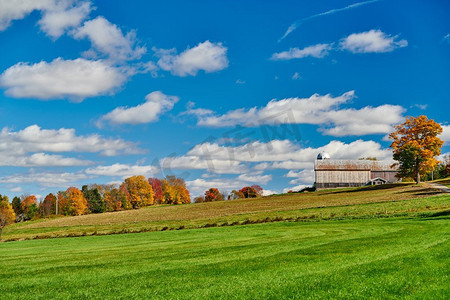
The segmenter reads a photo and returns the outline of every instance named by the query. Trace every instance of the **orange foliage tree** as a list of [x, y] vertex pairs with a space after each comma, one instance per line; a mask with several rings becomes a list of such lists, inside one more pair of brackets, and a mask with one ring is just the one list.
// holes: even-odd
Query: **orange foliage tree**
[[163, 203], [172, 204], [181, 204], [190, 203], [191, 201], [189, 192], [186, 186], [185, 182], [182, 178], [178, 178], [174, 176], [168, 176], [162, 180]]
[[439, 124], [423, 115], [416, 117], [407, 117], [405, 122], [399, 125], [395, 126], [395, 131], [388, 136], [392, 141], [390, 146], [393, 150], [393, 156], [394, 160], [398, 161], [399, 170], [397, 175], [399, 178], [410, 177], [414, 177], [417, 183], [421, 182], [419, 177], [433, 170], [439, 162], [435, 157], [440, 155], [443, 141], [437, 136], [442, 133], [442, 128]]
[[154, 197], [155, 203], [157, 203], [159, 204], [163, 202], [162, 181], [157, 178], [149, 178], [148, 180], [150, 184], [152, 187], [154, 193]]
[[9, 197], [0, 195], [0, 239], [1, 241], [2, 237], [3, 228], [8, 225], [14, 222], [15, 220], [15, 214], [13, 209], [10, 203], [9, 202]]
[[245, 197], [243, 198], [254, 198], [258, 197], [258, 194], [253, 187], [247, 186], [243, 188], [238, 191]]
[[87, 213], [87, 201], [82, 192], [78, 188], [74, 187], [70, 187], [64, 192], [59, 192], [58, 195], [59, 213], [65, 215], [82, 215]]
[[38, 216], [38, 214], [39, 210], [36, 196], [32, 195], [27, 195], [29, 196], [21, 196], [25, 198], [21, 201], [21, 207], [24, 215], [24, 219], [26, 220], [30, 220]]
[[204, 202], [222, 201], [223, 200], [223, 196], [219, 191], [217, 188], [211, 188], [205, 192]]
[[128, 200], [132, 207], [136, 209], [136, 208], [148, 206], [154, 204], [154, 195], [152, 187], [144, 176], [140, 175], [141, 176], [133, 176], [126, 179], [121, 188], [126, 187]]
[[57, 199], [56, 196], [51, 193], [47, 195], [44, 200], [40, 205], [40, 212], [42, 216], [45, 216], [52, 215], [56, 214], [56, 203]]

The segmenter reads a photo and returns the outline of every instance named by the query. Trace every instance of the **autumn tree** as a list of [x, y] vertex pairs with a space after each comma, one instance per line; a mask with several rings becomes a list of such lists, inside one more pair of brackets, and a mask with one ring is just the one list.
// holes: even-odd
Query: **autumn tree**
[[217, 188], [211, 188], [205, 192], [204, 201], [206, 202], [221, 201], [223, 200], [223, 196], [219, 191]]
[[193, 202], [196, 203], [204, 203], [205, 201], [205, 197], [201, 195], [202, 196], [198, 196], [193, 199]]
[[71, 216], [82, 215], [88, 212], [87, 205], [87, 201], [82, 192], [78, 188], [74, 187], [69, 187], [66, 191], [58, 193], [58, 201], [60, 212], [60, 214], [67, 215], [73, 215]]
[[44, 198], [44, 200], [40, 206], [40, 212], [42, 216], [56, 215], [56, 203], [57, 199], [55, 195], [51, 193]]
[[160, 204], [163, 202], [163, 198], [162, 183], [158, 178], [149, 178], [148, 181], [149, 183], [152, 187], [154, 194], [154, 199], [155, 203]]
[[144, 176], [140, 175], [138, 176], [134, 176], [127, 178], [121, 188], [126, 188], [127, 192], [127, 198], [131, 205], [135, 209], [151, 205], [154, 203], [154, 195], [152, 187], [148, 181]]
[[233, 191], [229, 194], [228, 198], [229, 200], [233, 200], [238, 199], [245, 198], [244, 194], [240, 191], [236, 190], [231, 190]]
[[168, 176], [162, 180], [163, 203], [172, 204], [181, 204], [190, 203], [191, 201], [189, 192], [186, 186], [185, 182], [182, 178], [178, 178], [174, 176]]
[[97, 187], [93, 186], [94, 187], [90, 187], [86, 185], [82, 185], [82, 192], [87, 201], [88, 208], [91, 213], [101, 213], [105, 212], [106, 207], [105, 202], [102, 198], [99, 192]]
[[247, 186], [243, 188], [238, 191], [245, 197], [242, 198], [256, 198], [258, 195], [254, 188], [249, 186]]
[[0, 242], [2, 239], [3, 228], [12, 223], [15, 221], [15, 213], [10, 203], [9, 202], [9, 197], [0, 195]]
[[251, 188], [253, 188], [255, 191], [258, 197], [264, 196], [263, 195], [263, 188], [259, 185], [252, 185]]
[[22, 196], [23, 200], [21, 202], [21, 206], [23, 213], [23, 219], [26, 220], [30, 220], [35, 218], [38, 217], [39, 211], [37, 200], [36, 196], [32, 195], [28, 195], [26, 196]]
[[401, 178], [410, 177], [414, 177], [416, 182], [420, 183], [420, 177], [433, 170], [438, 163], [436, 156], [440, 155], [443, 141], [437, 137], [442, 131], [442, 127], [433, 120], [429, 119], [423, 115], [418, 117], [407, 117], [404, 123], [395, 126], [395, 131], [388, 136], [392, 141], [390, 146], [393, 150], [393, 158], [397, 161], [398, 169], [397, 177]]

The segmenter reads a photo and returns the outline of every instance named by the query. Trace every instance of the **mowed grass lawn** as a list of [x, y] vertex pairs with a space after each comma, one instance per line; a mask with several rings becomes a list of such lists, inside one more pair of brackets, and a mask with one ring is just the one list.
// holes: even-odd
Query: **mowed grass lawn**
[[60, 237], [71, 235], [105, 234], [132, 231], [153, 231], [165, 229], [192, 228], [197, 228], [205, 226], [219, 226], [272, 219], [312, 219], [317, 220], [333, 218], [355, 218], [385, 216], [406, 213], [416, 213], [446, 210], [450, 209], [450, 195], [445, 195], [440, 191], [431, 189], [426, 185], [404, 184], [394, 184], [381, 186], [322, 191], [313, 193], [295, 194], [289, 194], [259, 198], [172, 206], [157, 206], [135, 210], [74, 217], [62, 217], [15, 224], [4, 228], [3, 240]]
[[450, 267], [449, 218], [445, 216], [421, 218], [393, 218], [312, 222], [283, 222], [227, 227], [117, 235], [24, 241], [0, 244], [0, 299], [149, 299], [258, 299], [377, 298], [450, 299]]

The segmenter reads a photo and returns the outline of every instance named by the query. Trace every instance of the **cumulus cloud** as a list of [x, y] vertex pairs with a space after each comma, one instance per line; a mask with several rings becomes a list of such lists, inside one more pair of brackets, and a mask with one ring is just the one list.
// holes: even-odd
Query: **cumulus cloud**
[[272, 180], [272, 175], [268, 174], [267, 175], [251, 174], [242, 174], [238, 176], [238, 179], [242, 181], [249, 182], [247, 183], [261, 184], [265, 185], [266, 184], [270, 181]]
[[354, 33], [341, 40], [340, 45], [341, 49], [349, 51], [353, 53], [375, 53], [390, 52], [397, 48], [407, 47], [408, 43], [405, 39], [399, 40], [397, 36], [392, 36], [385, 33], [379, 30], [370, 30], [370, 31], [359, 33]]
[[83, 173], [79, 172], [75, 173], [65, 172], [27, 172], [29, 173], [17, 174], [10, 175], [8, 176], [0, 177], [0, 183], [24, 184], [25, 183], [38, 184], [42, 186], [49, 187], [67, 187], [85, 179], [92, 178], [87, 175]]
[[25, 17], [35, 10], [41, 11], [42, 17], [38, 23], [43, 31], [50, 36], [54, 38], [58, 38], [68, 29], [78, 26], [89, 14], [91, 10], [91, 3], [88, 1], [64, 0], [0, 0], [0, 31], [4, 30], [10, 26], [12, 21], [21, 19]]
[[285, 51], [278, 53], [274, 53], [271, 58], [273, 60], [290, 60], [290, 59], [310, 57], [321, 58], [327, 55], [332, 48], [332, 44], [316, 44], [318, 45], [309, 46], [302, 49], [296, 48], [291, 48], [287, 51]]
[[59, 166], [57, 167], [76, 166], [80, 166], [89, 165], [93, 163], [91, 161], [68, 157], [64, 157], [60, 155], [55, 155], [43, 153], [35, 153], [31, 155], [27, 156], [26, 154], [18, 155], [14, 153], [0, 152], [0, 166], [8, 166], [31, 167], [42, 167], [40, 166], [50, 167]]
[[450, 125], [441, 125], [443, 129], [443, 131], [441, 135], [439, 137], [446, 143], [444, 144], [449, 144], [450, 142]]
[[35, 10], [41, 10], [49, 7], [54, 6], [55, 2], [52, 0], [35, 0], [31, 1], [15, 0], [0, 0], [0, 31], [4, 30], [10, 26], [13, 20], [18, 20], [23, 18]]
[[97, 124], [99, 127], [105, 121], [115, 124], [143, 124], [157, 121], [160, 115], [172, 109], [174, 105], [179, 99], [175, 96], [168, 96], [159, 91], [149, 93], [145, 98], [147, 102], [134, 107], [119, 107], [110, 112], [102, 117]]
[[185, 76], [189, 75], [194, 76], [200, 71], [204, 71], [208, 73], [219, 71], [228, 67], [227, 48], [220, 43], [212, 43], [208, 41], [203, 42], [192, 48], [187, 49], [178, 55], [175, 49], [166, 50], [162, 49], [154, 49], [156, 55], [159, 59], [157, 64], [162, 69], [168, 71], [177, 76]]
[[261, 175], [259, 172], [270, 169], [284, 169], [288, 170], [305, 169], [312, 169], [314, 160], [319, 152], [326, 151], [334, 158], [339, 159], [355, 159], [363, 157], [376, 157], [381, 160], [389, 159], [392, 155], [391, 151], [382, 148], [380, 144], [373, 141], [368, 141], [358, 140], [351, 143], [344, 143], [340, 141], [332, 141], [326, 145], [316, 148], [311, 147], [303, 148], [296, 143], [289, 140], [273, 140], [269, 142], [253, 141], [238, 146], [222, 145], [215, 143], [203, 143], [199, 144], [194, 147], [184, 155], [175, 157], [170, 157], [161, 161], [161, 168], [170, 170], [175, 169], [202, 169], [214, 174], [246, 174], [239, 176], [239, 181], [267, 182], [271, 180], [271, 175]]
[[222, 115], [207, 114], [203, 115], [197, 115], [198, 119], [198, 125], [213, 127], [223, 127], [239, 125], [249, 127], [264, 125], [295, 124], [314, 124], [322, 126], [321, 130], [327, 135], [340, 136], [354, 135], [381, 134], [389, 132], [393, 124], [397, 123], [402, 119], [403, 107], [396, 105], [383, 105], [375, 107], [367, 106], [360, 109], [340, 109], [341, 105], [350, 101], [355, 97], [354, 91], [350, 91], [334, 98], [330, 94], [324, 95], [315, 94], [308, 98], [288, 98], [280, 100], [272, 100], [265, 106], [260, 108], [256, 107], [248, 109], [243, 108], [230, 111]]
[[72, 3], [72, 1], [56, 1], [54, 6], [49, 8], [45, 10], [41, 18], [38, 23], [40, 26], [40, 28], [50, 36], [54, 38], [59, 38], [67, 29], [72, 28], [79, 26], [84, 19], [88, 16], [91, 10], [91, 2], [79, 2]]
[[[19, 131], [13, 131], [8, 128], [3, 128], [0, 133], [0, 161], [5, 165], [19, 165], [52, 166], [85, 165], [90, 163], [90, 162], [72, 158], [65, 158], [58, 155], [54, 155], [44, 154], [47, 152], [55, 153], [74, 152], [99, 153], [105, 156], [113, 156], [121, 154], [133, 154], [142, 153], [142, 150], [138, 148], [136, 144], [119, 139], [107, 138], [94, 134], [83, 136], [77, 135], [74, 129], [61, 128], [56, 130], [52, 129], [41, 129], [38, 125], [33, 125]], [[29, 157], [29, 153], [35, 153]]]
[[0, 76], [0, 86], [6, 88], [6, 95], [17, 98], [35, 98], [43, 100], [68, 98], [74, 101], [81, 101], [87, 97], [91, 97], [111, 93], [125, 82], [128, 77], [118, 69], [113, 67], [100, 60], [94, 61], [80, 58], [73, 60], [65, 60], [58, 58], [49, 63], [44, 61], [34, 64], [25, 63], [21, 62], [5, 70]]
[[142, 175], [148, 177], [153, 177], [158, 171], [158, 167], [150, 165], [137, 165], [121, 164], [117, 163], [112, 165], [106, 166], [99, 166], [92, 168], [85, 169], [85, 173], [90, 175], [107, 176], [120, 177], [125, 178], [136, 175]]
[[125, 36], [117, 25], [111, 23], [103, 17], [100, 16], [92, 20], [86, 21], [83, 25], [72, 32], [72, 35], [77, 39], [82, 39], [86, 38], [89, 39], [92, 45], [93, 49], [107, 56], [112, 59], [121, 61], [139, 59], [142, 55], [146, 53], [146, 47], [137, 45], [136, 36], [135, 31], [130, 31]]

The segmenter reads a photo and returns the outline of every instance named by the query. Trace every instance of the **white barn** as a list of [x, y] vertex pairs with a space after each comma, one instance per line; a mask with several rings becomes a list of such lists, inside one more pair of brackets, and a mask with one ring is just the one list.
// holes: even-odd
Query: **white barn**
[[333, 160], [327, 153], [323, 152], [318, 155], [315, 164], [315, 185], [316, 189], [320, 189], [346, 187], [354, 187], [367, 185], [391, 183], [399, 181], [395, 176], [397, 173], [397, 168], [388, 162], [368, 160]]

